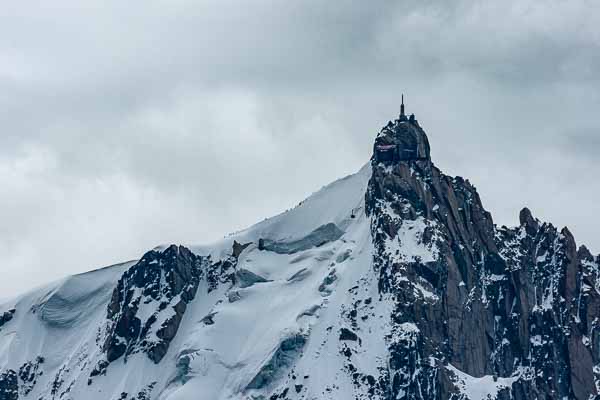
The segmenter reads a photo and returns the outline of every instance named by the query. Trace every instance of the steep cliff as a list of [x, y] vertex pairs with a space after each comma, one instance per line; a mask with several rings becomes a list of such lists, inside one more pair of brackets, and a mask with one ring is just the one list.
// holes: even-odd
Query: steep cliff
[[[427, 159], [392, 162], [373, 161], [373, 173], [368, 185], [366, 209], [371, 218], [371, 229], [375, 246], [374, 267], [379, 275], [380, 293], [394, 298], [394, 331], [410, 331], [411, 341], [391, 342], [389, 376], [382, 376], [382, 389], [391, 399], [403, 394], [406, 399], [464, 398], [455, 384], [461, 378], [456, 369], [474, 377], [492, 376], [494, 382], [505, 382], [499, 390], [500, 398], [528, 399], [537, 398], [586, 398], [597, 393], [596, 383], [600, 350], [598, 323], [600, 293], [598, 289], [598, 257], [593, 257], [585, 247], [577, 249], [573, 237], [566, 227], [559, 232], [553, 225], [537, 221], [526, 208], [520, 212], [520, 226], [512, 228], [494, 226], [490, 213], [485, 210], [475, 189], [466, 179], [447, 177]], [[399, 121], [383, 130], [377, 139], [389, 143], [416, 142], [418, 147], [429, 148], [426, 137], [409, 123]], [[430, 250], [427, 254], [416, 254], [409, 250], [415, 240]]]

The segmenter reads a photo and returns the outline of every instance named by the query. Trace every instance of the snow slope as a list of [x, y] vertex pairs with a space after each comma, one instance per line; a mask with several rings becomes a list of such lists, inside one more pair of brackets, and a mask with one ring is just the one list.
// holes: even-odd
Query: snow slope
[[[223, 285], [207, 294], [202, 282], [197, 296], [191, 303], [164, 360], [157, 366], [139, 354], [111, 363], [104, 375], [94, 376], [92, 385], [88, 385], [89, 374], [102, 357], [99, 337], [112, 291], [122, 274], [136, 262], [130, 262], [71, 277], [3, 303], [0, 310], [16, 309], [15, 317], [0, 329], [0, 370], [18, 370], [30, 363], [37, 372], [19, 389], [21, 398], [55, 398], [92, 399], [133, 398], [143, 392], [152, 398], [169, 399], [240, 399], [293, 387], [290, 398], [335, 398], [352, 395], [352, 384], [343, 370], [344, 359], [338, 338], [340, 329], [348, 324], [341, 314], [356, 294], [351, 289], [363, 279], [363, 292], [376, 299], [376, 285], [371, 272], [372, 247], [368, 220], [364, 213], [364, 193], [371, 171], [368, 164], [357, 173], [326, 186], [293, 209], [210, 245], [191, 247], [194, 252], [218, 259], [230, 253], [233, 241], [251, 244], [238, 256], [237, 268], [250, 271], [268, 281], [244, 287]], [[291, 254], [259, 251], [256, 243], [260, 237], [276, 241], [300, 239], [319, 227], [332, 222], [345, 233], [338, 240]], [[365, 366], [375, 369], [385, 353], [384, 343], [376, 343], [364, 357]], [[260, 372], [274, 356], [281, 358], [272, 374]], [[376, 319], [373, 328], [379, 330], [386, 324]], [[207, 325], [202, 318], [211, 315], [213, 323]], [[282, 350], [281, 344], [291, 344], [291, 350]], [[315, 363], [325, 366], [315, 374]]]

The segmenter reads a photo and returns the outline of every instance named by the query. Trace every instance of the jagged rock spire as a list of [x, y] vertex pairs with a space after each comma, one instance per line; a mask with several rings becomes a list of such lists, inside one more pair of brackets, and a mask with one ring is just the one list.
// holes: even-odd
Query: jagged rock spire
[[390, 121], [378, 134], [374, 144], [374, 160], [377, 162], [389, 162], [393, 163], [414, 160], [419, 160], [421, 161], [430, 160], [430, 145], [426, 134], [413, 117], [409, 120], [404, 113], [404, 104], [402, 100], [400, 119], [393, 122]]

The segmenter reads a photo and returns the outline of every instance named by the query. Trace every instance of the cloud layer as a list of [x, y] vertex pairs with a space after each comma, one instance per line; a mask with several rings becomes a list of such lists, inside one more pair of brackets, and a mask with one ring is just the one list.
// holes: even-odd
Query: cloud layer
[[375, 5], [362, 2], [272, 1], [148, 1], [142, 6], [119, 1], [82, 2], [58, 1], [47, 4], [12, 2], [0, 14], [0, 186], [0, 250], [3, 256], [0, 296], [13, 294], [52, 279], [135, 257], [161, 242], [206, 242], [286, 209], [331, 180], [355, 171], [368, 160], [374, 134], [397, 113], [400, 93], [406, 93], [408, 112], [414, 112], [430, 136], [434, 161], [447, 173], [466, 176], [478, 187], [485, 204], [500, 224], [516, 224], [518, 210], [527, 204], [537, 217], [570, 227], [579, 241], [600, 252], [596, 223], [599, 219], [600, 127], [600, 3], [593, 1], [382, 1]]

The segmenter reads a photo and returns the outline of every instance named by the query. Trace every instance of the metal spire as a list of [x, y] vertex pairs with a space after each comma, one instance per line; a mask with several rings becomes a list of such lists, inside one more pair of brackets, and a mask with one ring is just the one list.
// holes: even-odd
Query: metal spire
[[400, 115], [403, 116], [405, 115], [404, 106], [403, 97], [403, 93], [402, 96], [402, 100], [401, 104]]

